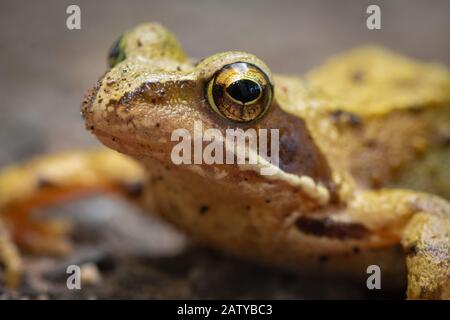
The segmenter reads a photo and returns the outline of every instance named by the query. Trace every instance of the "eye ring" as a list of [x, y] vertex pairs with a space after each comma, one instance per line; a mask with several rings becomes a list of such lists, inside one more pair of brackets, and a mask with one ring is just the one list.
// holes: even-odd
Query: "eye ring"
[[218, 71], [214, 75], [207, 85], [206, 94], [208, 102], [213, 111], [223, 118], [234, 122], [243, 123], [249, 123], [261, 119], [269, 110], [272, 103], [273, 91], [273, 87], [268, 76], [260, 68], [253, 64], [245, 62], [234, 62], [223, 67]]

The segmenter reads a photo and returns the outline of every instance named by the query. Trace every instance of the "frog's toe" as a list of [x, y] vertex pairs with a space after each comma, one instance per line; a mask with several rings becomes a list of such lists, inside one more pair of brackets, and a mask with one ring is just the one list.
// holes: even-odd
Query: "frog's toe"
[[405, 229], [402, 243], [406, 252], [406, 260], [408, 271], [408, 287], [407, 296], [411, 299], [450, 299], [450, 210], [450, 206], [447, 205], [447, 211], [444, 215], [424, 213], [417, 213]]
[[33, 220], [14, 224], [14, 239], [17, 245], [25, 251], [35, 254], [55, 255], [59, 256], [69, 254], [72, 248], [72, 243], [69, 237], [70, 232], [72, 229], [71, 221], [67, 219], [51, 219], [53, 220], [35, 221]]
[[12, 288], [17, 287], [20, 283], [22, 272], [22, 261], [17, 247], [10, 237], [10, 234], [3, 224], [2, 220], [0, 220], [0, 262], [4, 267], [3, 281], [8, 287]]

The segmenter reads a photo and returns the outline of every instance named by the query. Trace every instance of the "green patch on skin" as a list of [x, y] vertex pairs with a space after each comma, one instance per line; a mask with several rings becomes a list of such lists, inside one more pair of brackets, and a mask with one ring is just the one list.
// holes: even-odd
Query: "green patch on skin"
[[111, 47], [109, 51], [108, 58], [108, 64], [110, 68], [112, 68], [120, 62], [124, 60], [125, 60], [126, 57], [124, 47], [125, 42], [124, 41], [124, 37], [122, 34], [114, 43]]

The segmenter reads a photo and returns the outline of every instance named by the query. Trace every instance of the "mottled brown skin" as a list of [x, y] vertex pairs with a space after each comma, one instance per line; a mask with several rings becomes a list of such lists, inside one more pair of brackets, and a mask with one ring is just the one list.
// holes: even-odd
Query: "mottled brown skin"
[[[227, 52], [214, 55], [194, 65], [186, 56], [174, 36], [158, 24], [144, 24], [126, 33], [121, 42], [122, 61], [112, 61], [113, 65], [86, 96], [82, 108], [87, 127], [106, 146], [132, 157], [138, 162], [108, 150], [55, 156], [51, 161], [44, 159], [9, 169], [0, 176], [0, 207], [3, 220], [14, 226], [11, 233], [16, 240], [31, 230], [28, 226], [20, 228], [16, 216], [17, 208], [42, 195], [42, 185], [36, 184], [38, 177], [55, 191], [72, 194], [74, 190], [102, 189], [124, 195], [148, 211], [157, 213], [202, 243], [236, 255], [299, 271], [365, 279], [367, 266], [374, 264], [381, 266], [385, 288], [401, 284], [407, 270], [408, 298], [450, 299], [450, 204], [445, 200], [450, 198], [449, 144], [450, 128], [450, 76], [445, 67], [421, 64], [378, 48], [363, 48], [335, 58], [301, 78], [272, 75], [267, 66], [253, 55], [240, 52]], [[174, 165], [169, 157], [175, 144], [170, 138], [175, 129], [184, 128], [192, 132], [194, 121], [202, 122], [203, 130], [214, 127], [224, 133], [227, 128], [275, 128], [280, 130], [280, 174], [270, 177], [233, 165]], [[268, 76], [274, 87], [274, 99], [267, 114], [257, 121], [245, 124], [224, 119], [211, 108], [204, 91], [213, 75], [224, 66], [239, 61], [256, 65]], [[17, 253], [4, 254], [14, 245], [10, 240], [0, 250], [13, 280], [20, 271]], [[62, 235], [44, 231], [35, 238], [54, 239]], [[18, 178], [29, 182], [26, 189], [19, 185], [10, 187]]]

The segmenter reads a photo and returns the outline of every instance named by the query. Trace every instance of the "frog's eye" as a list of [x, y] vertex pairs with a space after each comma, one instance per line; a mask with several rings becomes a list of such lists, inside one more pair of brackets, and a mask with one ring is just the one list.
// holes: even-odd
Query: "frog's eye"
[[214, 111], [222, 117], [235, 122], [250, 122], [261, 118], [269, 110], [272, 100], [273, 92], [273, 88], [267, 75], [259, 68], [252, 64], [244, 62], [237, 62], [225, 66], [215, 74], [208, 84], [206, 93], [209, 104]]
[[117, 64], [122, 61], [126, 58], [124, 50], [124, 46], [123, 35], [122, 35], [114, 42], [109, 51], [108, 58], [108, 64], [110, 68], [114, 67]]

